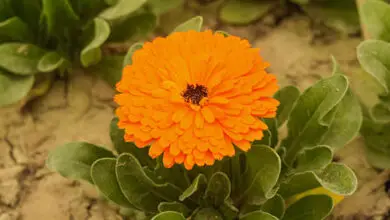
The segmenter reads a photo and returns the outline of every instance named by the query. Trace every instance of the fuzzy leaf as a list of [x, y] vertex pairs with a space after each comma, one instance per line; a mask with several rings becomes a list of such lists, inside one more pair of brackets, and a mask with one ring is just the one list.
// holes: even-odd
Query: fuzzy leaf
[[30, 75], [39, 72], [37, 68], [38, 64], [41, 59], [46, 53], [46, 51], [34, 45], [29, 44], [17, 43], [7, 43], [3, 44], [0, 44], [0, 67], [6, 70], [15, 74], [22, 75]]
[[84, 67], [87, 67], [98, 63], [102, 58], [102, 52], [100, 48], [108, 38], [110, 34], [110, 27], [108, 23], [104, 20], [100, 18], [96, 18], [94, 19], [93, 28], [93, 33], [90, 40], [86, 46], [85, 46], [81, 52], [80, 57], [81, 62]]
[[142, 49], [143, 45], [144, 44], [139, 42], [134, 44], [129, 48], [129, 49], [124, 59], [123, 63], [123, 67], [128, 66], [126, 65], [131, 65], [132, 63], [132, 59], [133, 55], [137, 50]]
[[101, 158], [113, 158], [114, 156], [111, 151], [101, 147], [91, 144], [84, 142], [72, 142], [56, 148], [49, 153], [48, 158], [46, 162], [47, 167], [52, 170], [59, 172], [62, 176], [71, 178], [76, 179], [80, 179], [85, 180], [93, 184], [90, 172], [92, 163]]
[[135, 15], [130, 16], [111, 22], [112, 32], [109, 39], [110, 42], [120, 42], [127, 41], [130, 39], [138, 37], [144, 38], [148, 34], [153, 31], [157, 24], [157, 19], [156, 15], [148, 11], [144, 11], [133, 14]]
[[116, 162], [116, 158], [102, 158], [97, 160], [92, 164], [91, 169], [91, 176], [93, 181], [95, 185], [103, 195], [107, 198], [120, 206], [133, 208], [134, 207], [126, 198], [123, 194], [118, 183], [115, 171]]
[[278, 193], [286, 199], [290, 198], [290, 197], [298, 194], [318, 187], [321, 186], [313, 172], [307, 171], [309, 172], [298, 173], [289, 178], [287, 181], [281, 183]]
[[158, 214], [151, 219], [152, 220], [185, 220], [185, 217], [180, 213], [172, 211], [165, 211], [167, 212], [163, 212]]
[[299, 98], [290, 115], [290, 118], [287, 125], [288, 129], [288, 137], [282, 142], [281, 146], [285, 147], [287, 151], [284, 159], [287, 164], [291, 166], [297, 154], [305, 147], [312, 147], [318, 145], [322, 138], [328, 130], [337, 111], [336, 107], [340, 102], [347, 92], [349, 83], [347, 78], [342, 75], [335, 75], [329, 78], [321, 80], [306, 90]]
[[153, 212], [157, 211], [158, 204], [165, 201], [176, 201], [180, 194], [180, 189], [168, 183], [164, 183], [162, 184], [154, 182], [145, 172], [138, 160], [132, 155], [127, 153], [123, 153], [118, 157], [116, 167], [116, 171], [117, 179], [121, 188], [123, 193], [130, 203], [136, 207], [142, 210], [146, 210], [148, 212]]
[[63, 32], [64, 28], [70, 27], [74, 24], [80, 20], [78, 16], [73, 9], [69, 1], [70, 0], [42, 0], [42, 13], [47, 25], [48, 31], [51, 34], [56, 35], [55, 31]]
[[363, 23], [365, 27], [371, 38], [385, 41], [390, 42], [390, 22], [388, 22], [390, 18], [390, 5], [382, 0], [367, 0], [362, 6], [360, 11], [360, 15]]
[[364, 70], [368, 73], [373, 76], [382, 87], [384, 91], [383, 95], [387, 95], [389, 93], [390, 83], [390, 43], [385, 42], [380, 40], [366, 40], [359, 45], [357, 49], [357, 56], [360, 63]]
[[17, 17], [13, 17], [1, 22], [0, 23], [0, 41], [14, 41], [25, 42], [29, 42], [33, 41], [33, 36], [34, 36], [30, 29], [28, 28], [27, 24]]
[[229, 0], [222, 8], [220, 12], [220, 19], [224, 22], [234, 24], [238, 24], [240, 25], [247, 24], [260, 18], [266, 14], [270, 10], [273, 5], [275, 5], [273, 1], [265, 1], [249, 0], [245, 1], [235, 0]]
[[204, 208], [200, 210], [195, 214], [193, 220], [203, 220], [207, 219], [218, 220], [223, 220], [223, 218], [220, 213], [216, 210], [211, 208]]
[[189, 187], [180, 195], [179, 200], [182, 201], [192, 196], [197, 197], [197, 199], [200, 199], [201, 195], [205, 190], [207, 186], [206, 184], [207, 182], [206, 176], [203, 174], [199, 174], [193, 181]]
[[230, 196], [231, 190], [231, 186], [229, 178], [225, 173], [221, 172], [217, 172], [213, 174], [214, 175], [210, 178], [205, 194], [205, 198], [210, 201], [213, 206], [214, 207], [218, 207], [222, 205], [225, 201], [227, 201]]
[[120, 19], [129, 15], [139, 9], [145, 4], [147, 0], [130, 0], [132, 1], [126, 0], [118, 0], [118, 2], [113, 6], [103, 11], [99, 16], [107, 20], [113, 20]]
[[[273, 190], [278, 180], [281, 169], [281, 161], [278, 155], [272, 148], [265, 146], [252, 146], [251, 150], [247, 154], [247, 162], [249, 167], [248, 171], [246, 175], [247, 189], [244, 195], [246, 198], [248, 204], [253, 205], [260, 205], [265, 201], [273, 196]], [[263, 158], [260, 161], [259, 158]]]
[[357, 179], [355, 175], [352, 170], [344, 165], [335, 163], [332, 163], [323, 169], [315, 172], [309, 171], [296, 174], [286, 181], [282, 183], [278, 192], [285, 198], [288, 198], [292, 196], [321, 186], [330, 191], [336, 194], [341, 195], [350, 195], [356, 190], [357, 184]]
[[[320, 144], [329, 146], [333, 149], [339, 148], [344, 146], [351, 141], [354, 137], [358, 135], [363, 120], [363, 116], [361, 108], [359, 101], [350, 88], [349, 88], [340, 103], [336, 106], [334, 116], [331, 124], [326, 132], [322, 138]], [[339, 65], [334, 57], [332, 57], [333, 63], [333, 75], [344, 75]]]
[[53, 52], [47, 52], [40, 60], [37, 66], [38, 71], [41, 72], [51, 72], [59, 68], [63, 65], [64, 65], [66, 61], [67, 60], [58, 54], [59, 53]]
[[340, 195], [351, 195], [356, 191], [357, 187], [357, 179], [353, 171], [348, 167], [342, 164], [331, 163], [323, 170], [316, 172], [316, 176], [318, 180], [322, 186], [330, 191]]
[[298, 88], [294, 86], [286, 86], [277, 92], [274, 97], [276, 99], [280, 102], [280, 104], [277, 111], [277, 121], [279, 126], [281, 126], [286, 121], [287, 121], [290, 114], [296, 102], [300, 95], [300, 92]]
[[332, 162], [333, 154], [333, 153], [330, 147], [326, 146], [316, 146], [316, 147], [305, 149], [299, 154], [298, 154], [295, 162], [296, 164], [296, 172], [313, 171], [323, 169], [327, 166]]
[[326, 195], [311, 195], [301, 199], [293, 204], [287, 208], [286, 212], [282, 220], [310, 220], [319, 219], [317, 220], [324, 219], [328, 216], [333, 208], [332, 198]]
[[270, 214], [263, 211], [256, 211], [243, 215], [241, 218], [240, 216], [240, 220], [278, 220], [278, 218]]
[[174, 211], [183, 214], [184, 216], [188, 216], [189, 215], [191, 210], [188, 207], [181, 203], [177, 202], [163, 202], [158, 205], [158, 210], [159, 212]]
[[119, 155], [123, 153], [129, 153], [135, 156], [141, 164], [143, 166], [149, 166], [150, 168], [154, 168], [156, 164], [156, 163], [148, 154], [148, 149], [146, 148], [139, 149], [133, 142], [125, 142], [124, 137], [125, 133], [123, 129], [119, 129], [117, 125], [119, 120], [116, 116], [111, 120], [110, 127], [110, 137], [112, 142], [115, 149]]
[[378, 168], [385, 169], [390, 169], [390, 123], [384, 124], [380, 123], [376, 123], [370, 120], [365, 119], [362, 127], [361, 132], [364, 138], [366, 150], [366, 156], [371, 165]]
[[27, 96], [27, 95], [32, 88], [34, 83], [34, 76], [20, 76], [8, 73], [4, 71], [0, 70], [0, 107], [12, 104], [17, 102]]
[[196, 31], [200, 31], [202, 27], [203, 23], [203, 17], [199, 16], [196, 16], [184, 22], [176, 27], [173, 31], [174, 32], [186, 32], [192, 30]]
[[176, 8], [180, 6], [184, 3], [184, 0], [148, 0], [147, 4], [151, 9], [151, 10], [154, 14], [159, 15], [167, 12], [172, 9]]
[[281, 219], [284, 214], [285, 210], [285, 202], [283, 198], [279, 195], [277, 194], [272, 198], [268, 200], [262, 205], [261, 210], [262, 211], [270, 214], [280, 219]]
[[220, 208], [219, 206], [219, 210], [223, 215], [225, 217], [223, 218], [228, 220], [237, 219], [238, 213], [239, 215], [240, 210], [234, 206], [232, 201], [225, 201], [223, 205]]

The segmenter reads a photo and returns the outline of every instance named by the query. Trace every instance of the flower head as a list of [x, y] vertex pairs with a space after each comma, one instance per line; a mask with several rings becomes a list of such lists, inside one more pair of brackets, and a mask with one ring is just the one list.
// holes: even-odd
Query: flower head
[[259, 49], [251, 48], [249, 42], [233, 36], [226, 37], [220, 34], [209, 31], [201, 32], [189, 31], [174, 33], [164, 39], [160, 37], [151, 42], [145, 43], [142, 49], [136, 51], [133, 56], [131, 65], [125, 67], [121, 81], [117, 85], [117, 90], [121, 93], [115, 96], [115, 101], [119, 106], [116, 112], [119, 119], [118, 127], [125, 129], [125, 141], [134, 142], [139, 149], [150, 145], [149, 154], [153, 159], [163, 154], [163, 162], [165, 167], [171, 167], [175, 164], [183, 163], [187, 169], [191, 169], [195, 164], [199, 166], [210, 165], [226, 156], [235, 156], [235, 146], [244, 151], [249, 151], [252, 141], [262, 139], [263, 131], [267, 129], [267, 125], [258, 118], [274, 118], [279, 102], [271, 97], [278, 89], [275, 76], [264, 71], [270, 65], [263, 61], [259, 54]]

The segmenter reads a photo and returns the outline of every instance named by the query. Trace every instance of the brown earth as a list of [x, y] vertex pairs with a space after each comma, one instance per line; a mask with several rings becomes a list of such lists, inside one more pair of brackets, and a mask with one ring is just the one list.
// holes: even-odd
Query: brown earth
[[[48, 94], [32, 103], [28, 111], [20, 112], [17, 106], [0, 109], [0, 220], [111, 220], [122, 219], [115, 208], [102, 201], [92, 187], [86, 184], [66, 179], [44, 167], [48, 151], [59, 145], [72, 141], [86, 141], [105, 146], [111, 146], [108, 134], [108, 125], [112, 117], [115, 106], [112, 102], [113, 90], [101, 80], [80, 71], [75, 71], [68, 80], [56, 81], [53, 87]], [[314, 27], [307, 17], [297, 14], [288, 15], [275, 13], [266, 17], [260, 21], [245, 27], [238, 27], [222, 25], [214, 19], [215, 11], [193, 8], [185, 13], [179, 10], [162, 18], [161, 22], [167, 24], [178, 16], [183, 20], [195, 14], [205, 15], [206, 27], [224, 30], [232, 34], [247, 38], [257, 47], [261, 48], [263, 57], [272, 64], [270, 70], [277, 75], [282, 85], [293, 84], [303, 89], [322, 77], [330, 75], [332, 69], [330, 55], [334, 55], [349, 77], [359, 70], [354, 48], [361, 42], [359, 38], [339, 35], [321, 27]], [[347, 198], [335, 208], [332, 219], [390, 219], [387, 215], [390, 209], [390, 200], [383, 183], [390, 178], [389, 172], [372, 169], [364, 158], [364, 147], [361, 138], [357, 138], [346, 147], [338, 152], [338, 159], [353, 168], [359, 179], [359, 190], [352, 196]], [[165, 33], [173, 26], [165, 25], [158, 32]]]

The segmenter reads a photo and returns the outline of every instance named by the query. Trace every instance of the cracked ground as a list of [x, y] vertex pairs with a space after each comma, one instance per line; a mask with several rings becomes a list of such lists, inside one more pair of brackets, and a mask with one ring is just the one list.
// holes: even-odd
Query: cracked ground
[[[68, 79], [56, 81], [49, 93], [33, 102], [27, 111], [22, 112], [16, 107], [0, 108], [0, 220], [111, 220], [122, 219], [116, 208], [102, 200], [92, 186], [86, 183], [70, 180], [48, 170], [44, 165], [48, 152], [57, 146], [72, 141], [86, 141], [111, 148], [108, 131], [115, 106], [112, 99], [114, 92], [107, 84], [90, 74], [77, 70], [70, 75]], [[192, 9], [188, 11], [179, 10], [163, 17], [161, 22], [167, 24], [156, 31], [160, 34], [168, 33], [173, 26], [171, 20], [184, 20], [196, 14], [204, 15], [206, 28], [219, 29], [247, 39], [256, 47], [260, 47], [262, 56], [272, 64], [269, 70], [277, 75], [281, 85], [293, 84], [303, 90], [319, 79], [330, 75], [332, 69], [330, 55], [335, 56], [345, 73], [351, 77], [360, 70], [356, 60], [355, 49], [361, 40], [357, 37], [340, 35], [314, 26], [306, 16], [296, 13], [284, 14], [282, 20], [280, 14], [274, 13], [255, 23], [244, 27], [225, 26], [214, 19], [213, 10]], [[389, 172], [372, 169], [364, 158], [364, 145], [359, 137], [337, 153], [337, 159], [353, 168], [359, 179], [359, 190], [352, 196], [347, 198], [336, 207], [330, 219], [389, 219], [390, 200], [384, 186], [389, 177]]]

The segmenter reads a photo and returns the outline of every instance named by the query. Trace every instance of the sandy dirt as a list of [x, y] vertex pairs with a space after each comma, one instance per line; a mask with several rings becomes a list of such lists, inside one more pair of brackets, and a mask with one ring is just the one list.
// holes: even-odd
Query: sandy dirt
[[[111, 220], [122, 219], [117, 210], [100, 199], [93, 187], [85, 183], [69, 180], [49, 171], [45, 166], [45, 161], [48, 151], [59, 145], [72, 141], [86, 141], [105, 146], [111, 147], [108, 132], [108, 128], [115, 106], [112, 101], [113, 90], [102, 81], [81, 71], [75, 71], [68, 79], [57, 81], [47, 95], [33, 102], [28, 111], [20, 112], [16, 106], [0, 109], [0, 220]], [[302, 89], [306, 88], [321, 77], [330, 75], [332, 67], [330, 57], [331, 53], [337, 58], [347, 75], [352, 76], [359, 68], [355, 54], [355, 48], [361, 40], [356, 37], [349, 37], [321, 31], [318, 27], [313, 28], [310, 20], [302, 15], [292, 14], [280, 20], [280, 14], [276, 13], [246, 27], [238, 27], [222, 25], [217, 21], [209, 16], [213, 11], [206, 11], [196, 8], [181, 16], [182, 20], [195, 14], [206, 15], [206, 27], [225, 30], [232, 34], [249, 39], [255, 47], [260, 47], [263, 57], [272, 64], [270, 71], [277, 75], [282, 85], [293, 84]], [[331, 219], [390, 219], [387, 215], [390, 209], [390, 200], [383, 184], [389, 179], [389, 172], [380, 171], [370, 168], [364, 157], [364, 146], [360, 137], [337, 153], [337, 159], [353, 168], [359, 179], [359, 188], [357, 192], [337, 206]], [[162, 21], [168, 23], [172, 15], [163, 17]], [[159, 30], [162, 34], [171, 27], [163, 27]]]

